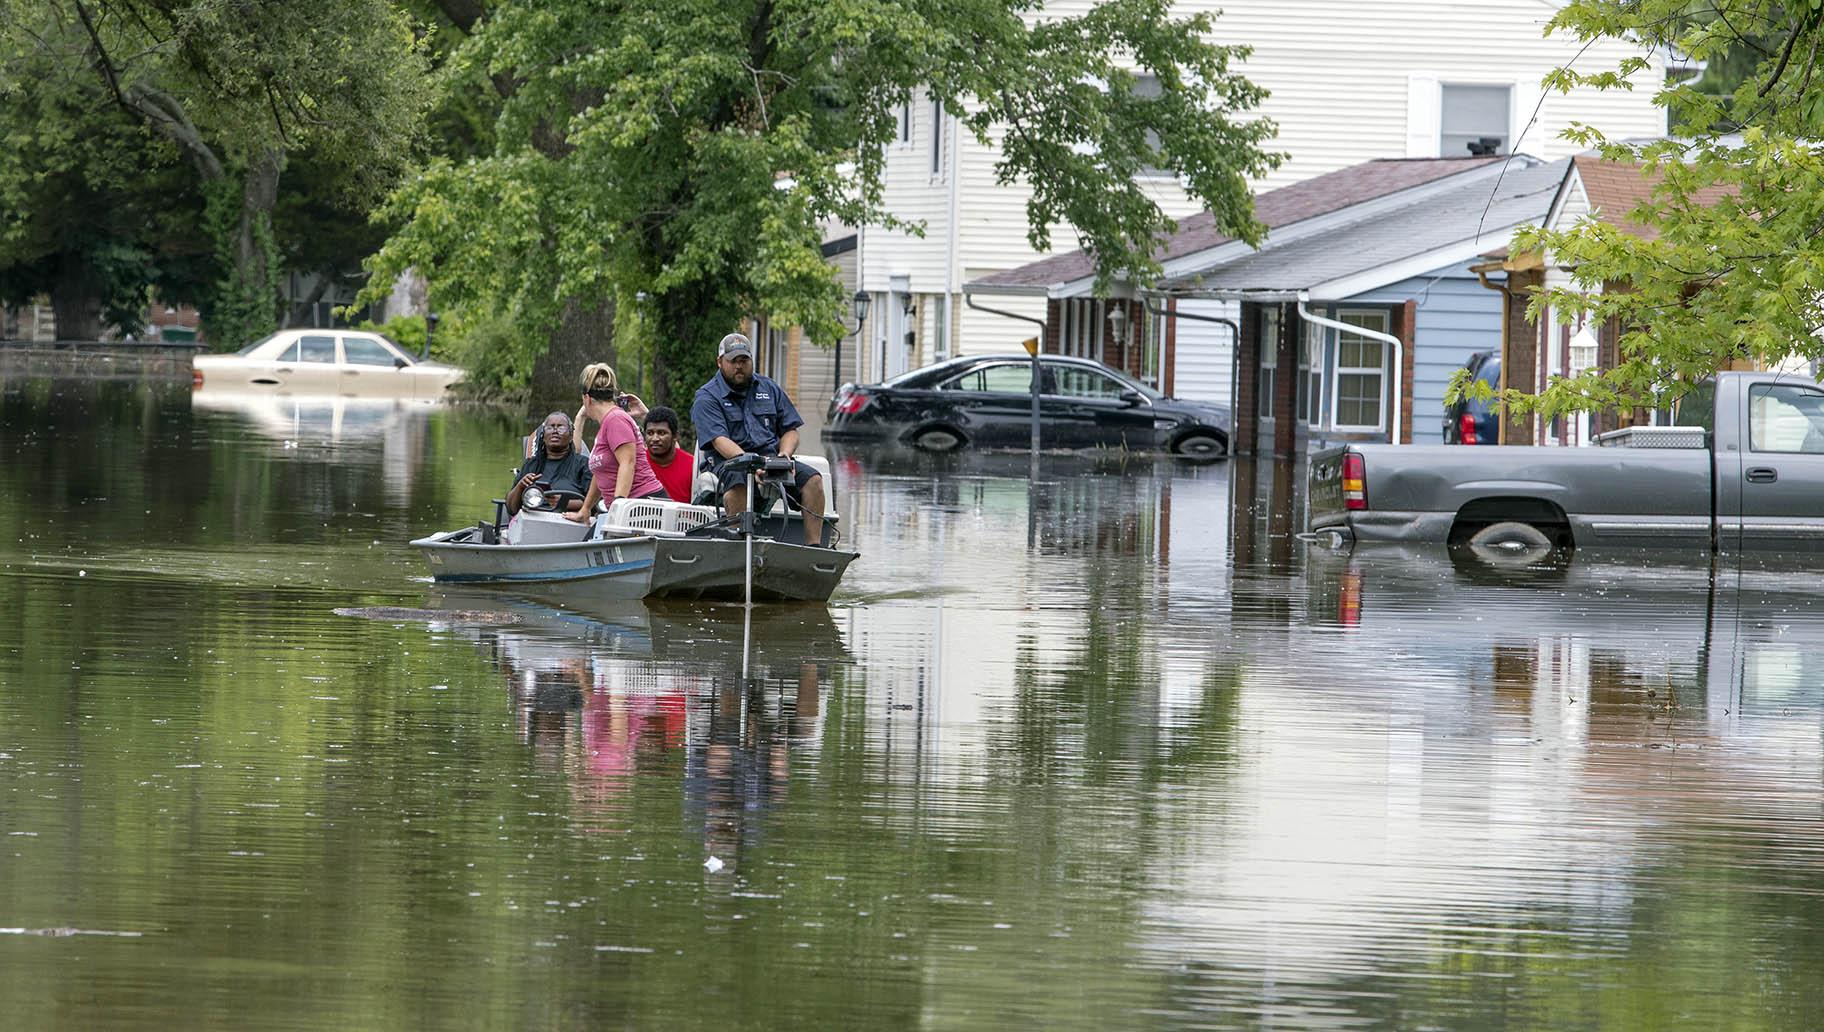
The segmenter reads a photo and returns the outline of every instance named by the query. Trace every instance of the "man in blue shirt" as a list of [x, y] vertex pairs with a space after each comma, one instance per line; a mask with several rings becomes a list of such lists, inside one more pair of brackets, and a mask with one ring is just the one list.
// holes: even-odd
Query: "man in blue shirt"
[[[803, 420], [781, 387], [769, 377], [754, 375], [752, 342], [743, 334], [730, 333], [721, 340], [718, 350], [718, 373], [696, 392], [691, 411], [701, 454], [712, 463], [729, 514], [744, 512], [747, 504], [745, 474], [727, 471], [728, 461], [749, 452], [793, 458]], [[822, 544], [825, 491], [820, 474], [806, 464], [794, 461], [794, 475], [786, 493], [802, 513], [807, 544]]]

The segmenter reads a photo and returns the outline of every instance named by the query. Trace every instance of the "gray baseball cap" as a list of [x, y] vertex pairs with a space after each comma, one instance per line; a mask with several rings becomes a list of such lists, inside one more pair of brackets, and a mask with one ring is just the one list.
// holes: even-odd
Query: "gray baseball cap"
[[720, 342], [718, 352], [719, 358], [730, 358], [743, 356], [753, 358], [752, 343], [746, 335], [737, 332], [726, 335]]

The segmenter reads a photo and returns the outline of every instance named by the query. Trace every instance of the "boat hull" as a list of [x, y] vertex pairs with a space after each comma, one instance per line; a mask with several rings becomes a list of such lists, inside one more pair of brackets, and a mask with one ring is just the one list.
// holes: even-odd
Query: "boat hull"
[[[637, 599], [662, 598], [743, 601], [748, 542], [739, 538], [703, 537], [625, 537], [559, 544], [520, 546], [479, 543], [467, 529], [415, 540], [437, 583], [537, 586], [541, 592], [599, 599]], [[856, 553], [756, 537], [753, 541], [753, 598], [757, 601], [828, 601]]]

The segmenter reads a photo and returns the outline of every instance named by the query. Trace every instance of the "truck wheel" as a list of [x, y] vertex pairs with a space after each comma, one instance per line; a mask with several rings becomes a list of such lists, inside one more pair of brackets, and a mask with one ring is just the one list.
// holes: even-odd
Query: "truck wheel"
[[1468, 541], [1469, 548], [1479, 558], [1492, 563], [1519, 565], [1534, 562], [1550, 554], [1554, 546], [1551, 538], [1531, 524], [1513, 521], [1506, 521], [1487, 526], [1474, 534]]
[[960, 435], [946, 429], [934, 428], [920, 432], [913, 440], [914, 445], [923, 450], [935, 452], [949, 452], [960, 448], [964, 442]]

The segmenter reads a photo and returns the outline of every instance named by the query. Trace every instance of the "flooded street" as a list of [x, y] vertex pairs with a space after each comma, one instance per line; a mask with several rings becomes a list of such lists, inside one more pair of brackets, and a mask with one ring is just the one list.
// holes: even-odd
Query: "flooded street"
[[1434, 550], [1330, 551], [1298, 541], [1290, 470], [1047, 456], [1034, 483], [1024, 458], [833, 454], [845, 537], [861, 551], [831, 606], [757, 608], [745, 637], [741, 607], [614, 604], [433, 587], [408, 539], [482, 519], [509, 485], [523, 422], [483, 412], [192, 398], [186, 384], [13, 379], [0, 399], [0, 913], [0, 999], [14, 1028], [765, 1027], [1811, 1028], [1824, 1002], [1824, 559], [1772, 568], [1701, 555], [1583, 554], [1556, 566], [1501, 573]]

